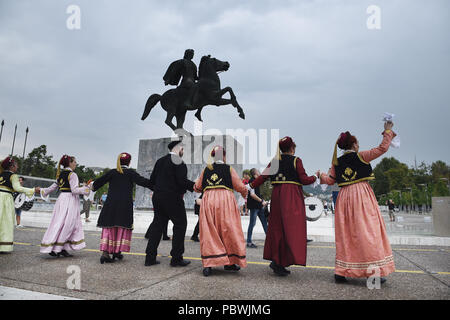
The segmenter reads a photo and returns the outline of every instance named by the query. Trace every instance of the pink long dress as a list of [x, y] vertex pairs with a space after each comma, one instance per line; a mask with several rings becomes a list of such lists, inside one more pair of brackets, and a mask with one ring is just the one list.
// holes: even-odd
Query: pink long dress
[[[353, 278], [359, 278], [377, 275], [383, 277], [395, 271], [394, 261], [389, 240], [387, 236], [385, 224], [380, 211], [376, 197], [368, 181], [363, 181], [342, 187], [339, 192], [335, 210], [335, 237], [336, 249], [335, 274]], [[396, 135], [390, 130], [385, 130], [383, 134], [383, 140], [379, 146], [370, 150], [358, 152], [363, 160], [368, 163], [384, 154], [388, 149], [392, 139]], [[327, 174], [321, 173], [321, 182], [330, 185], [334, 185], [335, 170], [333, 165]]]
[[[202, 198], [199, 215], [200, 247], [203, 267], [212, 267], [236, 264], [242, 267], [247, 267], [246, 256], [246, 243], [243, 232], [241, 222], [241, 218], [234, 193], [226, 189], [209, 189], [204, 191]], [[247, 196], [248, 191], [234, 169], [232, 167], [231, 174], [233, 189], [240, 193], [243, 197]], [[203, 171], [195, 183], [194, 190], [197, 192], [202, 192]]]
[[[80, 199], [79, 195], [85, 195], [89, 194], [89, 188], [85, 187], [79, 187], [79, 179], [74, 171], [69, 178], [71, 192], [61, 192], [55, 204], [53, 211], [53, 215], [49, 226], [42, 239], [40, 253], [60, 252], [63, 250], [80, 250], [86, 247], [80, 214]], [[49, 187], [41, 190], [44, 197], [58, 189], [58, 185], [55, 183]]]

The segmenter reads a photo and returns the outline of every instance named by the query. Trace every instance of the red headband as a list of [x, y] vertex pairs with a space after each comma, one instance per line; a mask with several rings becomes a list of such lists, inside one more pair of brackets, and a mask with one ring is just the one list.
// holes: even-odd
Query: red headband
[[129, 153], [123, 152], [122, 154], [121, 152], [120, 159], [120, 164], [123, 165], [128, 165], [130, 163], [131, 159], [131, 155]]
[[63, 155], [59, 162], [59, 165], [63, 165], [65, 168], [69, 166], [70, 163], [74, 157], [66, 155]]
[[343, 149], [347, 143], [351, 136], [350, 132], [348, 131], [344, 132], [342, 132], [339, 137], [337, 143], [339, 147], [339, 148]]
[[3, 160], [1, 164], [2, 168], [6, 170], [8, 168], [15, 162], [13, 158], [9, 156]]
[[216, 153], [221, 154], [224, 156], [226, 155], [226, 152], [224, 148], [220, 146], [217, 146], [213, 148], [211, 152], [211, 156], [214, 157], [215, 157]]
[[289, 150], [295, 144], [292, 139], [292, 138], [287, 136], [283, 138], [279, 141], [279, 147], [281, 151], [285, 152]]

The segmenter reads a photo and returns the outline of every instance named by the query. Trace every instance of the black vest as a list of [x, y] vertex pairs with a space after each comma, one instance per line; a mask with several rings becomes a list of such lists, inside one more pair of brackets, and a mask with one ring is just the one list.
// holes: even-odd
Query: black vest
[[[296, 163], [297, 157], [290, 155], [285, 154], [281, 156], [281, 160], [278, 161], [278, 170], [276, 174], [270, 176], [272, 185], [287, 183], [296, 184], [301, 186], [300, 180], [297, 173], [296, 168]], [[271, 166], [273, 166], [273, 162]]]
[[[248, 193], [247, 202], [247, 208], [250, 209], [258, 209], [262, 208], [262, 204], [259, 202], [255, 200], [250, 196], [250, 192]], [[255, 188], [254, 189], [255, 193], [260, 199], [261, 197], [260, 190], [260, 186], [259, 186]], [[251, 178], [249, 182], [250, 183], [251, 183], [256, 179], [252, 178]]]
[[335, 168], [336, 180], [338, 186], [344, 186], [348, 185], [362, 181], [371, 180], [375, 179], [370, 163], [363, 161], [359, 154], [355, 152], [349, 152], [338, 158], [338, 164]]
[[62, 192], [71, 192], [71, 189], [69, 179], [70, 174], [74, 172], [70, 171], [71, 170], [62, 170], [59, 176], [57, 181], [59, 189]]
[[13, 173], [9, 171], [5, 171], [0, 174], [0, 191], [2, 192], [13, 193], [13, 188], [11, 180], [11, 175], [12, 177]]
[[231, 176], [231, 167], [226, 164], [212, 163], [213, 168], [211, 171], [207, 166], [205, 169], [203, 174], [202, 187], [203, 192], [208, 189], [221, 188], [227, 189], [233, 192], [233, 188]]

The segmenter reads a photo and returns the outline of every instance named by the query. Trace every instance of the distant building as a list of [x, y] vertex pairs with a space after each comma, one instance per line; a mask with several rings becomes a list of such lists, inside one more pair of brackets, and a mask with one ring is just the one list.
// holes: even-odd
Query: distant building
[[97, 167], [87, 167], [87, 169], [89, 169], [93, 171], [95, 175], [99, 175], [105, 168]]

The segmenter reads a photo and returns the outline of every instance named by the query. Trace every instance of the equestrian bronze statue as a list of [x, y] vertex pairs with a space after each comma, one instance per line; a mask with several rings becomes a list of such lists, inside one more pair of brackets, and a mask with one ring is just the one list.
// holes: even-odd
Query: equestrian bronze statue
[[[237, 100], [232, 88], [228, 87], [221, 89], [220, 80], [218, 73], [229, 70], [230, 65], [228, 62], [224, 62], [210, 56], [203, 56], [200, 62], [197, 76], [197, 68], [195, 64], [192, 60], [194, 55], [194, 50], [190, 49], [185, 51], [184, 58], [171, 63], [163, 78], [165, 85], [173, 85], [178, 87], [167, 90], [163, 95], [153, 94], [147, 100], [141, 120], [145, 120], [154, 106], [159, 102], [167, 114], [165, 122], [172, 130], [183, 129], [186, 114], [188, 110], [197, 110], [195, 116], [202, 122], [201, 113], [203, 107], [210, 105], [221, 106], [230, 104], [237, 109], [240, 118], [245, 119], [245, 115]], [[228, 91], [230, 95], [230, 99], [221, 98]], [[174, 116], [176, 119], [176, 125], [172, 124]]]

